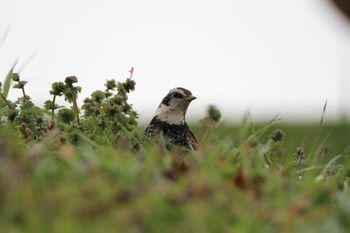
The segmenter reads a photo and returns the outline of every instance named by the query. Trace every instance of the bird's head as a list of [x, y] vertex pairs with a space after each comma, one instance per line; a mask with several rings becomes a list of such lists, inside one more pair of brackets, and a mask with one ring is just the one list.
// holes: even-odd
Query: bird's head
[[184, 88], [178, 87], [169, 91], [169, 92], [163, 99], [156, 112], [156, 116], [161, 120], [170, 124], [180, 124], [184, 123], [186, 112], [189, 105], [192, 100], [196, 99], [189, 90], [188, 90]]

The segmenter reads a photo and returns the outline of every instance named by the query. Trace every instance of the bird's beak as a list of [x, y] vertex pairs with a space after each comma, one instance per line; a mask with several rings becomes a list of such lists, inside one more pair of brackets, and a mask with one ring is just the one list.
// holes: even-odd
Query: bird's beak
[[191, 102], [193, 100], [197, 98], [194, 96], [188, 96], [187, 98], [187, 96], [182, 99], [187, 102]]

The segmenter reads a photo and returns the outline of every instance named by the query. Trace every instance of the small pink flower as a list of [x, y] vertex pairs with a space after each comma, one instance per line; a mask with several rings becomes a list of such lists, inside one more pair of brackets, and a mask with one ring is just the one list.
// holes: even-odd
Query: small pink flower
[[130, 79], [131, 79], [133, 75], [134, 69], [132, 66], [130, 70], [129, 69], [130, 75]]

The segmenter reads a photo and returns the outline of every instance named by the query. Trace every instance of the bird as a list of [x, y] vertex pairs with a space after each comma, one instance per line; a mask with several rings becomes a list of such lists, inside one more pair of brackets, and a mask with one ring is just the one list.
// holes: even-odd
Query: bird
[[198, 142], [195, 136], [190, 129], [186, 122], [186, 113], [190, 103], [197, 98], [188, 90], [181, 87], [177, 87], [170, 90], [167, 95], [163, 98], [156, 111], [154, 116], [145, 130], [145, 135], [149, 138], [153, 138], [158, 135], [161, 135], [168, 141], [172, 144], [184, 148], [187, 150], [195, 151], [199, 150]]

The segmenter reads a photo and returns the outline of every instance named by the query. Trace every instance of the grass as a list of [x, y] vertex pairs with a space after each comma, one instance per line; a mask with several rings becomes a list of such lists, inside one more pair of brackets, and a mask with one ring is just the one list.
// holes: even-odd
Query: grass
[[[241, 130], [232, 131], [229, 126], [213, 128], [200, 152], [188, 155], [189, 170], [183, 171], [174, 170], [172, 163], [172, 152], [163, 150], [157, 146], [149, 146], [143, 151], [135, 152], [104, 146], [93, 147], [86, 145], [75, 146], [68, 144], [62, 145], [56, 150], [52, 150], [53, 143], [49, 141], [26, 144], [12, 132], [2, 130], [0, 137], [1, 141], [0, 224], [3, 232], [96, 232], [117, 230], [119, 232], [298, 232], [345, 232], [349, 229], [350, 201], [348, 188], [350, 163], [348, 153], [334, 158], [334, 160], [311, 161], [300, 171], [294, 169], [294, 151], [284, 145], [287, 140], [274, 143], [270, 149], [264, 148], [271, 139], [266, 138], [266, 144], [245, 144], [235, 145], [233, 135]], [[265, 158], [261, 153], [266, 153], [270, 156], [284, 156], [281, 162], [277, 157], [267, 169]]]
[[[350, 201], [349, 180], [350, 175], [349, 124], [282, 125], [274, 120], [264, 125], [251, 125], [246, 119], [239, 125], [228, 125], [217, 123], [219, 116], [213, 107], [209, 111], [209, 116], [196, 125], [191, 124], [200, 142], [201, 151], [186, 154], [186, 166], [176, 165], [177, 150], [169, 151], [161, 145], [147, 141], [142, 136], [143, 127], [135, 121], [136, 114], [127, 102], [127, 90], [132, 90], [134, 83], [130, 80], [121, 84], [110, 80], [106, 83], [107, 91], [96, 91], [85, 102], [84, 112], [79, 117], [77, 107], [74, 103], [73, 110], [57, 111], [54, 102], [48, 102], [46, 110], [32, 105], [25, 93], [17, 102], [1, 101], [0, 115], [3, 121], [0, 126], [0, 232], [197, 232], [348, 232], [350, 225]], [[65, 83], [59, 83], [52, 92], [58, 97], [65, 94]], [[23, 91], [24, 81], [15, 76]], [[72, 102], [76, 99], [78, 91], [74, 90]]]

